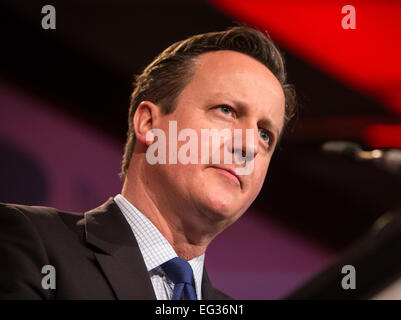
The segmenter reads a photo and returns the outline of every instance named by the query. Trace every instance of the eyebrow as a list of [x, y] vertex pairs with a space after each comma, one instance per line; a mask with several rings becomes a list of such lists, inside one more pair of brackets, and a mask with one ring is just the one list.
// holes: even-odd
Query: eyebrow
[[[281, 133], [280, 130], [274, 124], [272, 120], [268, 118], [262, 118], [259, 122], [265, 127], [275, 132], [277, 144], [281, 138], [283, 131]], [[247, 110], [249, 109], [247, 104], [234, 98], [231, 94], [227, 93], [217, 93], [216, 96], [218, 98], [224, 98], [229, 100], [235, 105], [239, 108], [243, 110]]]

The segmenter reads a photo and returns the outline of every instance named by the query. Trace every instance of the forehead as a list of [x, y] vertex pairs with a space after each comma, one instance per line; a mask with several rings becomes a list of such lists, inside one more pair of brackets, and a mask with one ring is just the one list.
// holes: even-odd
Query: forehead
[[182, 95], [194, 102], [215, 103], [234, 102], [247, 107], [255, 117], [266, 118], [275, 123], [276, 127], [281, 129], [284, 121], [284, 105], [285, 101], [282, 86], [278, 80], [267, 67], [255, 59], [239, 52], [225, 50], [205, 53], [197, 58], [192, 79], [184, 89]]

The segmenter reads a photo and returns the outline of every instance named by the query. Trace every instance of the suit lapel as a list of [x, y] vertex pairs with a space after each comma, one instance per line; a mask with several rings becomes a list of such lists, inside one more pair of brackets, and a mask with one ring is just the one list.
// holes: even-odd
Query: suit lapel
[[116, 203], [110, 198], [106, 203], [97, 208], [85, 213], [85, 237], [88, 244], [102, 250], [94, 253], [94, 255], [115, 293], [118, 299], [147, 300], [156, 298], [142, 255], [132, 231]]
[[202, 286], [202, 300], [231, 300], [232, 298], [224, 293], [214, 288], [209, 278], [205, 268], [203, 269]]

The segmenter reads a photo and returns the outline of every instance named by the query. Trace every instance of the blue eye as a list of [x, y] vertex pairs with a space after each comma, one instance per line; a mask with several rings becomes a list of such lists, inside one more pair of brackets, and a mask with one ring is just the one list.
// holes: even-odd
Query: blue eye
[[223, 105], [218, 107], [224, 114], [230, 115], [228, 114], [233, 114], [234, 112], [234, 110], [230, 107], [226, 105]]
[[264, 129], [260, 129], [259, 132], [259, 134], [264, 141], [268, 143], [270, 142], [270, 137], [269, 133], [265, 130]]

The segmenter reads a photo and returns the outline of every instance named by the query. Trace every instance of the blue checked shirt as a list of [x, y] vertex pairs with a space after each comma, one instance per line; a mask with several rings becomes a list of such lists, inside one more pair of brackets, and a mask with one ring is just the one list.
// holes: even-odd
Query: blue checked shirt
[[[174, 288], [174, 283], [167, 278], [161, 266], [165, 262], [177, 256], [173, 248], [151, 221], [146, 217], [126, 199], [120, 193], [113, 198], [125, 217], [131, 228], [136, 239], [141, 252], [151, 280], [157, 300], [171, 300]], [[204, 254], [188, 261], [194, 271], [195, 288], [198, 300], [201, 300], [201, 286], [203, 273], [204, 259]]]

